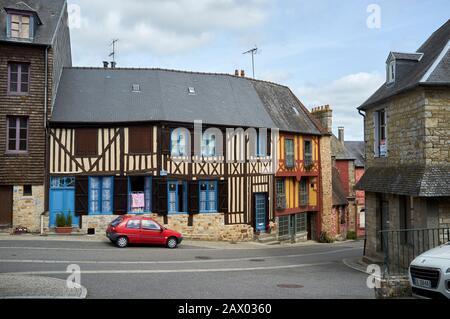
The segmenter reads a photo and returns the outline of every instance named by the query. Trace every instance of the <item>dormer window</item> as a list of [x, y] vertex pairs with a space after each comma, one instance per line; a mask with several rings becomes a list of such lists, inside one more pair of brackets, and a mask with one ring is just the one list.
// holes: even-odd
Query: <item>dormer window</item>
[[395, 82], [395, 60], [393, 60], [389, 62], [387, 66], [387, 83], [391, 83]]
[[31, 15], [14, 13], [10, 13], [8, 16], [7, 34], [8, 38], [19, 39], [25, 39], [29, 40], [33, 38], [33, 18]]

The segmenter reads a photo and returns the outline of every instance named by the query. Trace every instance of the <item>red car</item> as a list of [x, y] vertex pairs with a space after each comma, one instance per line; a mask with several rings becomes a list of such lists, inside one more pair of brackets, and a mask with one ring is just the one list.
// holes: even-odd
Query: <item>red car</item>
[[171, 249], [177, 248], [178, 245], [182, 242], [183, 238], [182, 234], [172, 230], [170, 230], [161, 225], [153, 219], [146, 217], [125, 215], [117, 218], [112, 222], [111, 222], [106, 231], [106, 236], [120, 248], [124, 248], [128, 246], [128, 244], [147, 244], [164, 245]]

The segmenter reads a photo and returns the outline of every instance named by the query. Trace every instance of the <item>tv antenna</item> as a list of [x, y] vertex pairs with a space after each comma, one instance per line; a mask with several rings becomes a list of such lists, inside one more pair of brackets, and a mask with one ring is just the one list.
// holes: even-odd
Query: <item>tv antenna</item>
[[110, 46], [112, 46], [112, 51], [109, 55], [109, 57], [112, 57], [114, 64], [116, 61], [115, 62], [116, 52], [116, 44], [119, 40], [118, 39], [114, 39], [111, 44]]
[[254, 48], [247, 51], [242, 54], [251, 54], [252, 56], [252, 64], [253, 78], [255, 78], [255, 67], [254, 58], [255, 54], [259, 53], [258, 52], [258, 49], [256, 45], [255, 46]]

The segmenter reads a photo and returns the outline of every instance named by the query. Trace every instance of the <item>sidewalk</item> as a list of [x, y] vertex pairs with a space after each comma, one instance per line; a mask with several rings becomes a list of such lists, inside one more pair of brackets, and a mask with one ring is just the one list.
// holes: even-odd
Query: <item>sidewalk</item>
[[0, 299], [85, 299], [87, 295], [87, 291], [85, 287], [81, 286], [77, 288], [70, 289], [67, 287], [66, 280], [46, 277], [32, 276], [6, 275], [0, 275]]
[[[235, 243], [222, 241], [206, 241], [185, 239], [181, 245], [194, 246], [199, 248], [216, 249], [272, 249], [322, 245], [337, 245], [335, 246], [357, 242], [353, 241], [336, 242], [332, 244], [323, 244], [313, 241], [295, 243], [285, 242], [275, 245], [266, 244], [255, 241], [245, 242], [239, 242]], [[81, 234], [65, 235], [51, 234], [44, 236], [33, 234], [12, 235], [5, 233], [0, 233], [0, 241], [58, 241], [81, 242], [102, 242], [109, 243], [109, 240], [104, 235], [89, 235]]]

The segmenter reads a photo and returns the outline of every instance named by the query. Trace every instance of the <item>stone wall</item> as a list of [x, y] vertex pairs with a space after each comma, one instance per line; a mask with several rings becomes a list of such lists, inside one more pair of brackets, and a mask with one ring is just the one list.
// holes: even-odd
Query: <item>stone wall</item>
[[[321, 217], [321, 230], [328, 233], [332, 237], [336, 235], [333, 218], [332, 205], [332, 176], [331, 172], [332, 170], [331, 147], [331, 136], [326, 135], [321, 138], [320, 143], [321, 171], [321, 186], [322, 190]], [[321, 234], [316, 234], [319, 236]]]
[[32, 186], [32, 196], [24, 196], [23, 191], [23, 186], [14, 186], [13, 197], [13, 228], [20, 227], [27, 227], [29, 231], [34, 232], [40, 232], [40, 216], [45, 210], [44, 186]]
[[[378, 166], [395, 166], [401, 164], [425, 164], [425, 96], [423, 90], [419, 89], [393, 98], [388, 102], [366, 111], [365, 126], [366, 158], [367, 167]], [[388, 155], [386, 158], [374, 158], [374, 112], [382, 108], [386, 108], [387, 114], [387, 123]]]
[[450, 153], [450, 89], [445, 89], [439, 90], [435, 89], [425, 90], [425, 138], [424, 142], [425, 152], [425, 158], [426, 164], [437, 165], [449, 165]]
[[[224, 214], [204, 214], [194, 215], [194, 219], [193, 226], [188, 226], [188, 214], [168, 215], [168, 224], [164, 224], [164, 218], [155, 214], [150, 215], [144, 215], [153, 218], [161, 224], [166, 226], [171, 229], [182, 233], [185, 239], [216, 241], [248, 241], [253, 240], [253, 228], [247, 224], [235, 225], [224, 225]], [[109, 223], [119, 216], [109, 215], [95, 215], [91, 216], [82, 216], [82, 232], [87, 233], [88, 228], [94, 228], [96, 231], [96, 235], [103, 235]]]
[[[167, 227], [183, 234], [184, 238], [196, 240], [221, 241], [248, 241], [253, 240], [253, 227], [246, 224], [232, 225], [225, 225], [224, 214], [198, 214], [193, 216], [193, 226], [188, 226], [188, 215], [184, 214], [174, 215], [169, 215]], [[163, 216], [154, 215], [153, 216], [159, 223], [163, 224]]]

